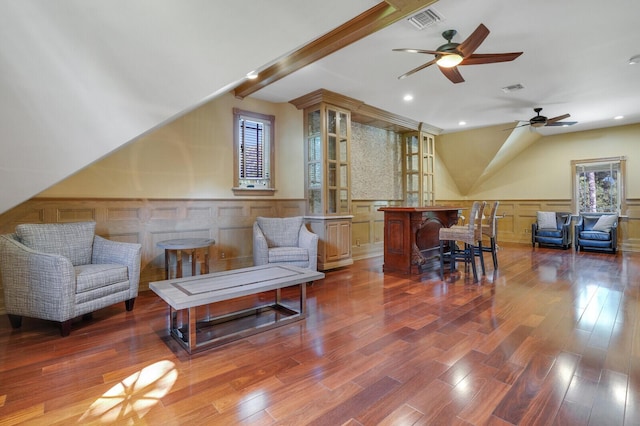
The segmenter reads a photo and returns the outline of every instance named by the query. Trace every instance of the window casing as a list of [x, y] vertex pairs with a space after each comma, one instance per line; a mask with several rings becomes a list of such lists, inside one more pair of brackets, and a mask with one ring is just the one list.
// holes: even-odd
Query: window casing
[[246, 194], [253, 191], [253, 194], [269, 195], [275, 191], [274, 173], [274, 159], [275, 145], [274, 141], [275, 125], [275, 116], [246, 111], [234, 108], [233, 112], [234, 140], [234, 193]]
[[573, 179], [573, 199], [574, 209], [578, 214], [591, 212], [606, 213], [614, 212], [620, 215], [626, 210], [625, 201], [625, 172], [626, 160], [624, 156], [598, 159], [572, 161]]

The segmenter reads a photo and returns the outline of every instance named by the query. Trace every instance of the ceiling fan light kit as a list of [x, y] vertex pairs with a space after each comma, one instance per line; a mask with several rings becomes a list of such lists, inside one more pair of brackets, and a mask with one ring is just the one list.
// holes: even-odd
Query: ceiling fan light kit
[[449, 54], [447, 55], [442, 55], [438, 58], [436, 62], [438, 66], [448, 68], [454, 67], [461, 63], [463, 59], [463, 57], [457, 54]]

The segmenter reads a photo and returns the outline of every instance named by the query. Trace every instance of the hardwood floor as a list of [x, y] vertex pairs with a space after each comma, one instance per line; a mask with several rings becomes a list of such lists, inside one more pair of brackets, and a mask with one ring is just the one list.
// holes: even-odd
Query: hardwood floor
[[441, 282], [436, 274], [416, 278], [382, 273], [382, 257], [357, 262], [352, 266], [328, 272], [325, 279], [308, 287], [306, 320], [236, 341], [220, 348], [190, 356], [167, 335], [166, 304], [149, 291], [141, 294], [132, 313], [118, 305], [96, 312], [91, 320], [74, 322], [70, 337], [61, 338], [54, 324], [26, 318], [20, 331], [12, 331], [5, 315], [0, 320], [0, 424], [138, 424], [373, 425], [377, 424], [482, 425], [640, 425], [640, 319], [639, 315], [640, 255], [623, 253], [612, 255], [504, 245], [499, 252], [499, 271], [494, 273], [487, 253], [488, 275], [476, 286], [461, 273], [454, 281]]

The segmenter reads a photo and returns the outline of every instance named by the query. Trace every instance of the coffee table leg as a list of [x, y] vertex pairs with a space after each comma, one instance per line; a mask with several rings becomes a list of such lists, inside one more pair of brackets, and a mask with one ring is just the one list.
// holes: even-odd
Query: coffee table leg
[[301, 317], [306, 317], [306, 283], [301, 283], [300, 286], [300, 308], [299, 312]]
[[188, 329], [189, 336], [189, 340], [188, 344], [190, 353], [194, 352], [196, 349], [196, 308], [195, 307], [191, 308], [188, 308], [188, 313], [189, 331]]

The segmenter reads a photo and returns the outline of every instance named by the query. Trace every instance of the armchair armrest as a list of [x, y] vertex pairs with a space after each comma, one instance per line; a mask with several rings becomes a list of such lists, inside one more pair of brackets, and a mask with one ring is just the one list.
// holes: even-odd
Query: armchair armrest
[[317, 270], [317, 254], [318, 242], [319, 238], [318, 235], [309, 231], [305, 225], [300, 227], [299, 236], [299, 246], [307, 249], [309, 257], [309, 269], [313, 270]]
[[568, 216], [564, 223], [562, 224], [561, 229], [562, 231], [563, 245], [570, 245], [571, 241], [570, 234], [571, 236], [570, 228], [571, 220], [571, 216]]
[[70, 260], [60, 255], [38, 252], [29, 248], [13, 238], [9, 235], [1, 235], [0, 240], [0, 269], [4, 291], [6, 312], [10, 314], [24, 316], [34, 316], [35, 312], [38, 318], [55, 321], [63, 321], [74, 316], [76, 284], [75, 277], [75, 270]]
[[257, 222], [255, 222], [253, 226], [253, 258], [255, 266], [267, 264], [268, 262], [268, 251], [269, 247], [265, 236], [264, 235]]
[[135, 298], [138, 293], [140, 275], [141, 259], [141, 245], [136, 243], [128, 243], [109, 240], [96, 235], [94, 239], [91, 264], [119, 264], [127, 266], [130, 285], [130, 298]]

